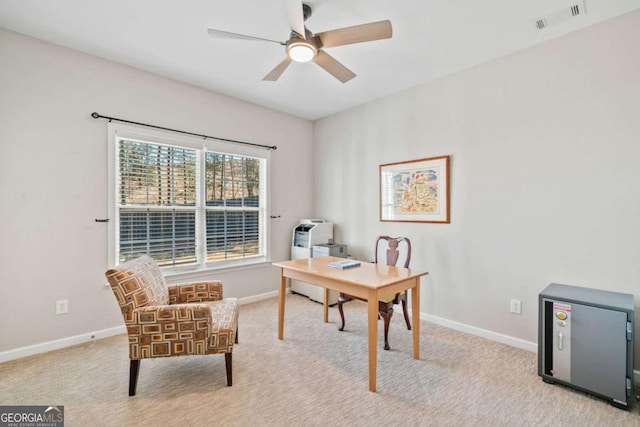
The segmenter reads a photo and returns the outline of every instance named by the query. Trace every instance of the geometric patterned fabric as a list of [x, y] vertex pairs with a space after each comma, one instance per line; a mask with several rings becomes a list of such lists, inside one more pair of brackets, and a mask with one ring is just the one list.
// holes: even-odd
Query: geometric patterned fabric
[[144, 256], [109, 269], [105, 274], [122, 312], [129, 338], [129, 355], [131, 360], [144, 358], [231, 353], [237, 336], [239, 308], [237, 298], [223, 299], [222, 285], [221, 281], [210, 281], [167, 286], [165, 279], [155, 261], [145, 254]]

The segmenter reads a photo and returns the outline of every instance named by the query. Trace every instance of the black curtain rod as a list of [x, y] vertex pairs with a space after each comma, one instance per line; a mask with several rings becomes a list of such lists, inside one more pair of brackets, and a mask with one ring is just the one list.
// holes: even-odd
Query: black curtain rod
[[271, 146], [247, 142], [223, 138], [179, 130], [148, 124], [137, 122], [101, 115], [94, 111], [91, 115], [94, 119], [104, 118], [110, 121], [115, 121], [158, 129], [194, 136], [200, 137], [205, 139], [214, 139], [227, 142], [246, 145], [263, 148], [269, 150], [276, 150], [278, 146]]

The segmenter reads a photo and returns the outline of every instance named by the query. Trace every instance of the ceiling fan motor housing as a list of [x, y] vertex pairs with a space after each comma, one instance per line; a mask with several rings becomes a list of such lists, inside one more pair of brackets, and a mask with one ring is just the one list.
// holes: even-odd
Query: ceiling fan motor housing
[[303, 9], [303, 20], [306, 21], [312, 14], [312, 9], [309, 5], [305, 4], [302, 5]]

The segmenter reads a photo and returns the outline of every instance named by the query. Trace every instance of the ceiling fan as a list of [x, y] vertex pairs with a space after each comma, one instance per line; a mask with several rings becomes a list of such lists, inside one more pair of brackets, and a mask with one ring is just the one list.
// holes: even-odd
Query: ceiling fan
[[304, 22], [313, 14], [310, 5], [302, 4], [301, 0], [284, 0], [291, 32], [289, 40], [285, 42], [214, 29], [208, 29], [209, 36], [218, 37], [273, 42], [285, 46], [287, 56], [272, 70], [262, 79], [266, 81], [276, 81], [282, 74], [292, 61], [299, 62], [305, 62], [312, 61], [343, 83], [347, 82], [357, 75], [326, 52], [324, 48], [333, 47], [370, 41], [391, 38], [392, 34], [391, 22], [386, 20], [337, 29], [314, 34], [305, 27]]

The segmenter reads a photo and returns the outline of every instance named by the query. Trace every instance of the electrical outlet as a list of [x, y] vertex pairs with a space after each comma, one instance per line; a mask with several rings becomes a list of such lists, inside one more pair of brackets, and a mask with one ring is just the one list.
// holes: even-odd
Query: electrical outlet
[[510, 312], [516, 314], [520, 315], [521, 313], [521, 300], [515, 299], [511, 299], [510, 304]]
[[68, 300], [64, 299], [65, 300], [60, 300], [56, 301], [56, 315], [59, 315], [69, 313]]

